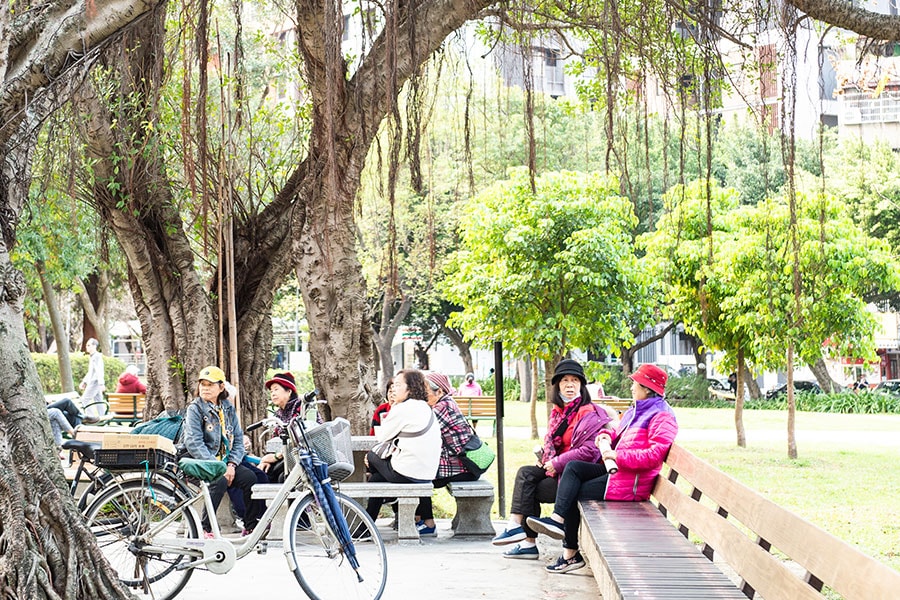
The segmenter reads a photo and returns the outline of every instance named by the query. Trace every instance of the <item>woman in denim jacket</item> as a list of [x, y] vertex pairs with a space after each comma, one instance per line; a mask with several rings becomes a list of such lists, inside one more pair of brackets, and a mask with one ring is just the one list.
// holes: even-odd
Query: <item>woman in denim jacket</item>
[[[229, 401], [224, 372], [214, 365], [203, 369], [199, 376], [199, 396], [187, 407], [184, 429], [184, 441], [186, 449], [192, 458], [204, 460], [220, 460], [227, 463], [226, 473], [209, 484], [213, 508], [217, 509], [228, 487], [242, 489], [245, 504], [248, 508], [244, 520], [244, 536], [252, 531], [259, 519], [257, 503], [252, 502], [251, 494], [252, 486], [258, 482], [255, 474], [240, 464], [245, 454], [242, 430], [233, 404]], [[211, 537], [209, 516], [204, 514], [202, 525], [206, 536]]]

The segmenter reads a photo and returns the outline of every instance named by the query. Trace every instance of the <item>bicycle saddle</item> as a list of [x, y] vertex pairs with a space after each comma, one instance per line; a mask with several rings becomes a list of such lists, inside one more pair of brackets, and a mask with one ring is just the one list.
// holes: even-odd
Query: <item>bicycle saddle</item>
[[87, 461], [94, 461], [94, 452], [102, 447], [100, 442], [87, 441], [70, 439], [63, 441], [62, 446], [61, 444], [62, 449], [77, 452]]
[[212, 482], [222, 476], [226, 471], [227, 467], [226, 463], [220, 460], [205, 460], [189, 458], [181, 458], [178, 463], [180, 469], [189, 476], [208, 482]]

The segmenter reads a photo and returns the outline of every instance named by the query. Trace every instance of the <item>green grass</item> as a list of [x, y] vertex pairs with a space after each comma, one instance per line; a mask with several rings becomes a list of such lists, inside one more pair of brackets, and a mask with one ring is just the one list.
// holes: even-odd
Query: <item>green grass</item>
[[[864, 432], [896, 431], [900, 439], [900, 415], [797, 413], [796, 430], [834, 432], [834, 442], [798, 443], [798, 460], [787, 459], [786, 433], [782, 441], [754, 442], [753, 432], [761, 430], [786, 432], [786, 414], [779, 411], [745, 411], [743, 420], [749, 440], [747, 448], [738, 448], [731, 436], [726, 442], [678, 440], [684, 447], [764, 496], [895, 569], [900, 571], [900, 508], [897, 459], [900, 447], [866, 446]], [[675, 408], [680, 429], [734, 431], [734, 412], [729, 409]], [[512, 437], [508, 432], [504, 442], [506, 511], [509, 506], [515, 474], [519, 466], [534, 463], [533, 448], [539, 441]], [[503, 424], [507, 427], [530, 427], [529, 404], [507, 402]], [[456, 505], [444, 489], [435, 495], [436, 516], [451, 517]], [[497, 486], [498, 465], [496, 461], [485, 476]], [[537, 405], [539, 422], [546, 424], [546, 407]], [[493, 516], [499, 518], [498, 504], [495, 500]], [[488, 443], [497, 448], [496, 438], [489, 438]]]

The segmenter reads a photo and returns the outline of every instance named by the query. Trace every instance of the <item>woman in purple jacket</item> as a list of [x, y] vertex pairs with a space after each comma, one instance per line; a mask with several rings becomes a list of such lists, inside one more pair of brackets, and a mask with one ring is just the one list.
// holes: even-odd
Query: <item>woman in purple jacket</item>
[[540, 516], [540, 503], [553, 503], [557, 496], [557, 485], [559, 476], [570, 461], [585, 461], [594, 464], [600, 457], [600, 452], [594, 442], [596, 435], [612, 419], [608, 413], [591, 402], [582, 366], [574, 360], [564, 359], [557, 365], [552, 380], [553, 389], [551, 399], [553, 404], [539, 464], [523, 466], [517, 471], [512, 499], [510, 520], [504, 531], [491, 540], [494, 545], [517, 544], [505, 553], [503, 557], [521, 559], [537, 559], [539, 555], [535, 540], [537, 534], [525, 521], [525, 517]]
[[641, 501], [649, 499], [656, 478], [677, 433], [678, 428], [674, 413], [663, 397], [667, 376], [663, 370], [653, 365], [643, 364], [630, 377], [633, 381], [631, 388], [634, 405], [625, 412], [611, 441], [612, 448], [602, 451], [602, 460], [615, 460], [618, 470], [610, 474], [603, 463], [572, 461], [567, 464], [560, 480], [552, 516], [544, 518], [528, 517], [526, 524], [535, 531], [563, 541], [563, 553], [555, 563], [546, 567], [549, 572], [563, 573], [583, 567], [585, 563], [579, 551], [577, 542], [579, 525], [578, 500], [588, 499], [615, 501]]

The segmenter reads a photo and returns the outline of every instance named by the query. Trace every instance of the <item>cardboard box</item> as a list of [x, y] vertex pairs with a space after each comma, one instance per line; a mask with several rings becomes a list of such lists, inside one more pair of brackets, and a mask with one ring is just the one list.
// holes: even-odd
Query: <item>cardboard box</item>
[[102, 441], [102, 449], [160, 449], [173, 455], [177, 454], [173, 441], [163, 436], [159, 435], [129, 434], [104, 434]]

